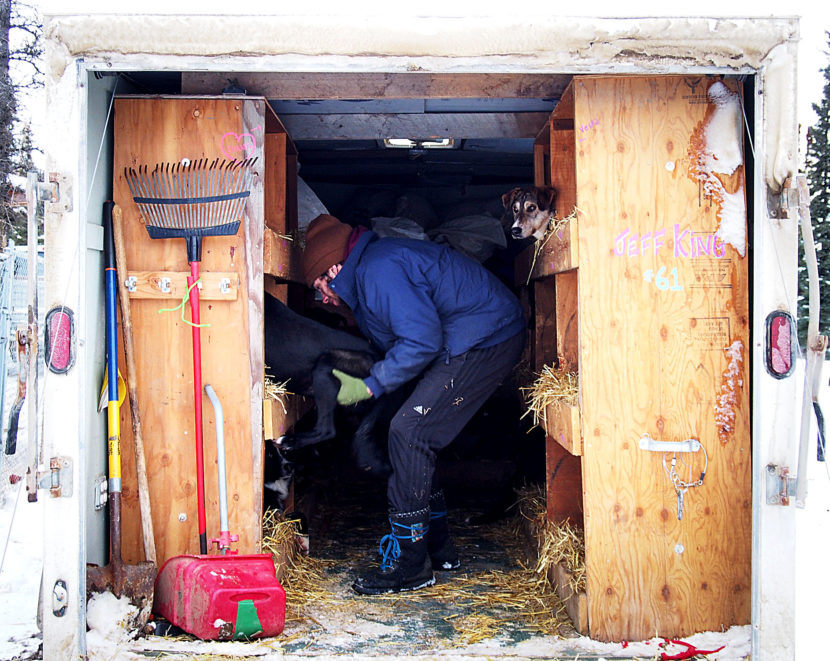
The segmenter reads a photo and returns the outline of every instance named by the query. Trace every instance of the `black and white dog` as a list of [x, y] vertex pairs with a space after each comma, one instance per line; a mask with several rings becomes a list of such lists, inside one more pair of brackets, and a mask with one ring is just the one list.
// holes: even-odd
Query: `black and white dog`
[[[266, 372], [277, 382], [289, 381], [287, 388], [293, 393], [314, 396], [317, 415], [314, 427], [310, 430], [288, 434], [276, 440], [274, 446], [267, 448], [265, 484], [274, 493], [288, 489], [290, 468], [286, 463], [285, 453], [335, 438], [335, 413], [340, 382], [331, 371], [336, 368], [358, 378], [365, 378], [378, 357], [365, 339], [330, 327], [298, 314], [276, 299], [265, 294], [265, 354]], [[360, 420], [351, 442], [351, 454], [358, 468], [374, 476], [385, 477], [390, 474], [383, 424], [391, 398], [386, 395], [350, 406]]]
[[515, 188], [501, 196], [505, 212], [503, 221], [506, 230], [509, 225], [510, 236], [517, 240], [532, 238], [536, 240], [543, 238], [548, 227], [550, 220], [554, 214], [557, 191], [551, 187], [544, 187], [528, 186], [530, 187]]

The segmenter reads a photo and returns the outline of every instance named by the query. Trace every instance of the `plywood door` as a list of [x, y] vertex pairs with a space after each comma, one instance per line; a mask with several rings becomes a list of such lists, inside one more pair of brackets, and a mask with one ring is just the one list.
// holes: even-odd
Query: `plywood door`
[[[749, 385], [748, 275], [745, 238], [745, 204], [740, 117], [736, 85], [695, 77], [587, 77], [574, 80], [576, 170], [579, 217], [579, 309], [584, 498], [590, 633], [600, 640], [614, 640], [685, 635], [749, 622], [751, 515]], [[709, 457], [703, 485], [688, 489], [681, 521], [678, 517], [678, 499], [662, 462], [672, 456], [640, 449], [639, 440], [646, 435], [661, 441], [699, 440]], [[680, 477], [697, 481], [704, 466], [703, 452], [677, 455]], [[712, 173], [730, 164], [735, 166], [731, 173]], [[720, 226], [726, 230], [726, 241], [716, 235]]]
[[[140, 271], [189, 271], [184, 239], [151, 240], [144, 229], [124, 176], [124, 168], [190, 159], [239, 158], [244, 154], [258, 157], [255, 180], [239, 232], [233, 237], [204, 237], [200, 272], [236, 272], [239, 280], [238, 294], [233, 301], [203, 300], [201, 306], [203, 383], [213, 385], [224, 409], [230, 532], [240, 535], [238, 548], [242, 553], [257, 551], [261, 533], [262, 451], [262, 252], [263, 210], [262, 177], [264, 125], [262, 100], [122, 98], [115, 103], [114, 199], [123, 209], [128, 269]], [[131, 300], [135, 338], [138, 387], [158, 558], [160, 563], [174, 555], [199, 552], [195, 456], [193, 370], [191, 330], [179, 311], [169, 311], [182, 301], [155, 299]], [[124, 457], [124, 505], [123, 530], [125, 559], [130, 562], [143, 558], [129, 414], [127, 405], [121, 408]], [[219, 534], [218, 478], [216, 452], [216, 424], [212, 406], [205, 395], [203, 403], [207, 538]]]

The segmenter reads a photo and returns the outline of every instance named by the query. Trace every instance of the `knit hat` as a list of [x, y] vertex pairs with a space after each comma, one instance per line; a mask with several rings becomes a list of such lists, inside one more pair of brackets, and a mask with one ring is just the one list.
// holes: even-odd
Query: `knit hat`
[[333, 265], [342, 262], [345, 258], [349, 238], [352, 231], [352, 227], [327, 214], [321, 214], [311, 221], [307, 227], [305, 238], [305, 247], [302, 257], [302, 264], [304, 280], [308, 286], [312, 287], [315, 280]]

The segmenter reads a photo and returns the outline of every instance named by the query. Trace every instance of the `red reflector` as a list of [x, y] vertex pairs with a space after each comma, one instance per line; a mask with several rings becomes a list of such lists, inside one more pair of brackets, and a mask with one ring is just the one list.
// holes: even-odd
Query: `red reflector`
[[766, 369], [774, 378], [783, 378], [790, 375], [794, 368], [795, 327], [792, 317], [786, 312], [778, 311], [772, 313], [767, 317], [766, 324], [767, 329], [766, 338]]
[[45, 359], [47, 367], [54, 373], [66, 373], [72, 366], [74, 362], [74, 325], [72, 312], [66, 307], [55, 307], [46, 315], [45, 324]]

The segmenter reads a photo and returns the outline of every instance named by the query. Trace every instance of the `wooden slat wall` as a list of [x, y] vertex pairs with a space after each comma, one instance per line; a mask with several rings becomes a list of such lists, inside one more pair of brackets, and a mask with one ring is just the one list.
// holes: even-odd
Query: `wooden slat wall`
[[231, 72], [184, 72], [182, 76], [182, 93], [187, 94], [220, 94], [228, 85], [228, 80], [233, 79], [250, 94], [275, 99], [311, 99], [432, 98], [558, 98], [570, 80], [570, 75], [483, 73], [460, 73], [442, 74], [414, 72], [410, 73], [326, 73], [304, 72], [281, 73]]
[[[576, 145], [577, 203], [579, 210], [579, 309], [581, 406], [584, 441], [583, 469], [590, 635], [603, 641], [679, 636], [750, 622], [751, 495], [750, 462], [748, 283], [747, 261], [728, 245], [723, 256], [685, 257], [676, 252], [675, 227], [688, 252], [689, 232], [707, 235], [717, 231], [719, 206], [702, 195], [689, 167], [696, 157], [692, 144], [713, 108], [706, 96], [707, 79], [699, 77], [587, 77], [574, 80]], [[688, 489], [683, 520], [678, 520], [676, 494], [664, 470], [662, 453], [641, 451], [637, 443], [644, 434], [665, 442], [697, 438], [708, 452], [709, 463], [703, 486]], [[731, 365], [725, 349], [736, 340], [741, 342], [743, 362], [735, 365], [734, 432], [721, 437], [715, 411]], [[657, 233], [663, 245], [632, 243], [631, 253], [615, 254], [615, 241], [624, 230], [640, 236]], [[703, 452], [683, 457], [691, 462], [693, 480], [703, 471]], [[707, 282], [705, 274], [715, 272], [725, 275], [721, 282]], [[731, 184], [743, 185], [742, 166]], [[667, 283], [653, 277], [664, 266]]]
[[[201, 330], [203, 384], [212, 384], [224, 408], [230, 531], [241, 536], [237, 547], [242, 554], [257, 551], [261, 535], [262, 435], [262, 242], [264, 221], [262, 177], [265, 102], [261, 100], [122, 98], [115, 103], [114, 199], [123, 209], [128, 268], [139, 271], [189, 271], [184, 239], [151, 240], [140, 222], [123, 173], [125, 167], [167, 161], [222, 158], [222, 138], [229, 133], [250, 133], [256, 138], [257, 174], [241, 228], [235, 237], [204, 237], [200, 271], [237, 272], [239, 280], [238, 296], [232, 301], [203, 301], [201, 307], [202, 323], [211, 325]], [[159, 308], [174, 307], [165, 301], [132, 299], [140, 405], [159, 563], [179, 553], [199, 553], [197, 513], [191, 331], [178, 311], [159, 313]], [[122, 429], [124, 457], [124, 489], [123, 544], [126, 562], [143, 559], [128, 406], [122, 406]], [[218, 478], [216, 468], [216, 433], [213, 409], [206, 396], [203, 405], [207, 530], [209, 538], [219, 533]]]

